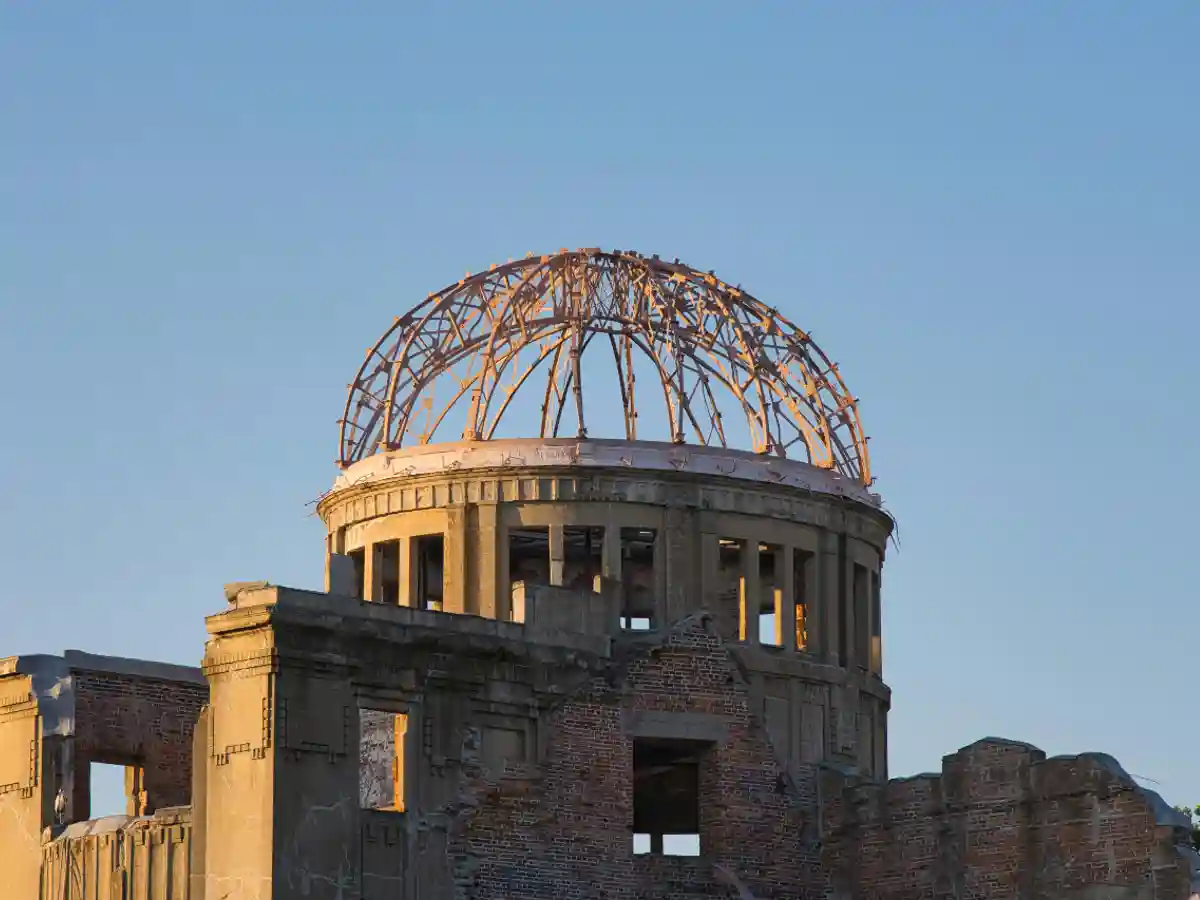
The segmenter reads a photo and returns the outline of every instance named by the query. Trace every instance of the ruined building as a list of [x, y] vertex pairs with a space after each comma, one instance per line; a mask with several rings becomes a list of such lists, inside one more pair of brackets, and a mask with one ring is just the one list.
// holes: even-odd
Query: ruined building
[[[807, 336], [771, 308], [711, 274], [636, 253], [584, 250], [514, 261], [455, 283], [406, 312], [366, 354], [341, 419], [340, 474], [317, 508], [327, 530], [325, 591], [303, 591], [260, 582], [228, 585], [225, 608], [211, 616], [201, 669], [78, 654], [0, 659], [0, 900], [165, 900], [569, 898], [1188, 898], [1196, 875], [1182, 819], [1102, 754], [1049, 759], [1029, 745], [989, 738], [946, 757], [941, 773], [888, 781], [886, 746], [890, 692], [884, 678], [882, 570], [893, 524], [874, 489], [858, 408], [836, 368]], [[88, 773], [95, 762], [125, 766], [128, 816], [90, 818]]]

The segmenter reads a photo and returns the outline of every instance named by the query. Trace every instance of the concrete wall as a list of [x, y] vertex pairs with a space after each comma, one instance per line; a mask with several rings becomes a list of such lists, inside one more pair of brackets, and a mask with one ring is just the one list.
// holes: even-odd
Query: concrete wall
[[[876, 699], [877, 679], [726, 639], [711, 616], [698, 614], [649, 633], [590, 633], [591, 612], [604, 609], [605, 595], [552, 589], [537, 594], [525, 624], [348, 600], [340, 597], [261, 586], [234, 594], [229, 612], [211, 618], [206, 668], [212, 683], [211, 708], [205, 715], [204, 788], [196, 790], [196, 819], [206, 847], [197, 857], [195, 900], [231, 891], [248, 898], [365, 896], [399, 898], [559, 896], [566, 878], [579, 891], [603, 889], [613, 896], [708, 896], [721, 889], [713, 863], [726, 867], [763, 897], [820, 896], [823, 886], [816, 841], [816, 769], [829, 755], [846, 755], [836, 728], [844, 705]], [[702, 858], [633, 855], [630, 759], [635, 738], [708, 740], [714, 746], [703, 769]], [[375, 808], [387, 795], [388, 717], [403, 714], [403, 813]], [[844, 734], [853, 757], [856, 729]], [[562, 606], [577, 602], [583, 612], [566, 614]]]
[[189, 859], [192, 831], [190, 809], [185, 808], [161, 809], [149, 817], [114, 816], [69, 825], [42, 846], [41, 897], [56, 900], [188, 900]]
[[1182, 817], [1152, 792], [1144, 790], [1110, 757], [1100, 754], [1050, 758], [1029, 744], [987, 738], [945, 758], [942, 773], [890, 781], [886, 786], [858, 784], [829, 774], [825, 783], [824, 861], [832, 879], [835, 898], [871, 897], [886, 900], [920, 897], [989, 898], [1001, 897], [1025, 900], [1183, 900], [1200, 888], [1200, 859], [1190, 847], [1189, 832]]

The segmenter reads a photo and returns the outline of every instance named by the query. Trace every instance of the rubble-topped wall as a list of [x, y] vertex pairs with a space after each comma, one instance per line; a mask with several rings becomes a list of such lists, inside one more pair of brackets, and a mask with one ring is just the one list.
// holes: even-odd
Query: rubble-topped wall
[[1190, 847], [1185, 819], [1153, 792], [1142, 789], [1111, 757], [1096, 753], [1047, 759], [1043, 751], [1023, 743], [988, 737], [945, 758], [942, 773], [893, 780], [884, 785], [864, 784], [831, 772], [824, 780], [824, 864], [830, 872], [835, 898], [898, 900], [913, 898], [1017, 898], [1027, 900], [1184, 900], [1200, 887], [1200, 858]]
[[42, 851], [41, 897], [65, 900], [119, 900], [124, 897], [145, 900], [188, 900], [189, 857], [192, 829], [190, 808], [161, 808], [153, 816], [141, 817], [114, 816], [72, 824], [54, 834], [48, 829]]

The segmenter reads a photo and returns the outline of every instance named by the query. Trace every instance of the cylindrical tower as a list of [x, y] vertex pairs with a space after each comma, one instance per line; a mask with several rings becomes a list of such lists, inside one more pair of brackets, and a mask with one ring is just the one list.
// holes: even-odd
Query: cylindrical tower
[[764, 716], [797, 762], [851, 764], [867, 776], [886, 778], [886, 718], [891, 696], [882, 679], [880, 576], [892, 522], [875, 494], [857, 407], [834, 365], [806, 335], [769, 307], [713, 275], [655, 257], [586, 249], [510, 262], [452, 284], [403, 315], [369, 351], [351, 387], [341, 427], [340, 476], [317, 508], [328, 529], [328, 591], [373, 601], [521, 622], [529, 603], [554, 604], [556, 596], [589, 591], [609, 597], [613, 622], [586, 618], [577, 626], [635, 638], [704, 612], [739, 655], [763, 703]]

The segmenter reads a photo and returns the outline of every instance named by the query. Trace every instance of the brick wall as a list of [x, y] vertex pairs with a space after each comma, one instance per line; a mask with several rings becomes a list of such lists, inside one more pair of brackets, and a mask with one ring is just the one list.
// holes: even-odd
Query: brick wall
[[945, 758], [942, 773], [894, 780], [882, 786], [861, 784], [830, 774], [825, 778], [824, 863], [831, 876], [835, 898], [906, 900], [913, 898], [1027, 898], [1037, 900], [1056, 898], [1167, 898], [1183, 900], [1191, 895], [1195, 854], [1179, 846], [1185, 839], [1178, 816], [1154, 793], [1142, 790], [1112, 758], [1097, 754], [1048, 759], [1034, 746], [987, 738]]
[[[499, 779], [496, 773], [480, 773], [471, 803], [475, 808], [450, 844], [460, 861], [460, 875], [474, 884], [470, 895], [481, 898], [670, 898], [677, 900], [735, 894], [714, 877], [713, 862], [727, 866], [761, 898], [804, 898], [824, 895], [812, 819], [816, 805], [814, 773], [808, 772], [799, 789], [783, 778], [762, 722], [752, 712], [746, 687], [726, 650], [704, 621], [692, 619], [649, 653], [644, 652], [606, 678], [595, 679], [546, 718], [548, 738], [540, 772], [534, 768]], [[701, 769], [703, 859], [632, 855], [632, 740], [623, 723], [636, 713], [702, 713], [720, 717], [726, 723], [726, 738], [708, 753]]]
[[144, 766], [147, 813], [161, 807], [187, 805], [190, 801], [192, 764], [192, 733], [199, 714], [209, 695], [206, 682], [170, 680], [134, 674], [72, 668], [71, 674], [75, 701], [74, 757], [76, 768], [76, 796], [81, 808], [86, 806], [86, 767], [91, 761]]

